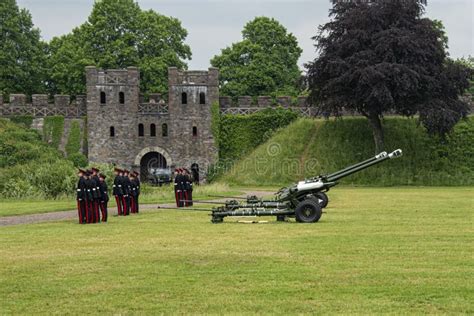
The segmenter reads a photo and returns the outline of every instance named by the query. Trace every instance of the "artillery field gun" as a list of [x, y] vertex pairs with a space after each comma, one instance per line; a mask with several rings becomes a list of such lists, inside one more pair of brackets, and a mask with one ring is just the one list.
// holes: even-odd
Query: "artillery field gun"
[[402, 156], [402, 150], [398, 149], [390, 153], [383, 152], [371, 158], [331, 174], [326, 175], [322, 175], [296, 183], [288, 187], [284, 187], [277, 192], [274, 199], [270, 200], [264, 200], [251, 195], [244, 200], [240, 202], [236, 199], [226, 201], [223, 205], [211, 209], [212, 223], [222, 223], [225, 217], [232, 216], [242, 217], [243, 216], [276, 216], [278, 221], [284, 221], [286, 217], [295, 218], [297, 222], [304, 223], [313, 223], [318, 222], [322, 214], [322, 209], [326, 207], [329, 201], [325, 193], [332, 187], [338, 184], [338, 180], [387, 160], [397, 158]]

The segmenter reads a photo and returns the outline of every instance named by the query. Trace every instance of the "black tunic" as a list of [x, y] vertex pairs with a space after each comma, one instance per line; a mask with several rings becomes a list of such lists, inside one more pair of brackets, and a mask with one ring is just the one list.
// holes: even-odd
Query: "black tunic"
[[99, 186], [100, 182], [99, 177], [96, 175], [95, 175], [91, 177], [92, 184], [93, 186], [92, 190], [93, 196], [93, 198], [98, 200], [99, 199], [101, 198], [100, 190]]
[[119, 175], [114, 178], [113, 189], [113, 195], [117, 196], [121, 196], [124, 195], [123, 192], [121, 180], [121, 175], [120, 177]]
[[76, 199], [80, 201], [85, 199], [85, 179], [82, 177], [80, 177], [77, 184], [76, 191], [77, 191], [76, 195]]
[[101, 197], [101, 201], [106, 202], [110, 201], [109, 200], [108, 193], [108, 189], [107, 184], [104, 180], [103, 182], [99, 182], [99, 188]]

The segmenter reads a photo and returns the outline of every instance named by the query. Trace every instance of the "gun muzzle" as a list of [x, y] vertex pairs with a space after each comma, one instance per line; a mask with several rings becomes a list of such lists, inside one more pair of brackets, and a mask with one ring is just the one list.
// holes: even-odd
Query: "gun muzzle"
[[398, 149], [389, 154], [389, 158], [392, 159], [398, 158], [402, 156], [402, 150], [400, 149]]

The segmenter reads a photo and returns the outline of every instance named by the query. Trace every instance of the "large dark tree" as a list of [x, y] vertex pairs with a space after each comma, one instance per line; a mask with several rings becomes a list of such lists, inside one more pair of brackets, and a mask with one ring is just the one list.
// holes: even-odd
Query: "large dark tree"
[[31, 15], [27, 10], [18, 8], [15, 0], [1, 0], [0, 6], [0, 93], [6, 94], [13, 93], [40, 93], [45, 91], [46, 48], [46, 44], [41, 41], [39, 30], [33, 26]]
[[151, 10], [143, 11], [134, 0], [103, 0], [95, 2], [92, 12], [87, 21], [67, 35], [55, 38], [51, 41], [50, 48], [51, 54], [50, 61], [51, 91], [55, 92], [76, 94], [85, 92], [85, 83], [84, 66], [89, 65], [95, 65], [102, 68], [124, 68], [130, 66], [139, 66], [141, 74], [141, 89], [145, 92], [159, 92], [163, 93], [167, 91], [167, 73], [169, 65], [181, 68], [186, 68], [186, 60], [190, 59], [191, 53], [190, 47], [184, 43], [188, 33], [181, 25], [180, 21], [174, 18], [165, 16]]
[[374, 2], [353, 1], [336, 3], [330, 13], [331, 21], [319, 28], [319, 33], [314, 38], [319, 56], [312, 62], [307, 64], [310, 99], [318, 108], [322, 114], [339, 116], [343, 109], [357, 112], [367, 117], [373, 130], [376, 151], [381, 151], [384, 146], [384, 137], [381, 119], [385, 113], [394, 113], [406, 116], [419, 115], [420, 120], [430, 133], [446, 134], [468, 111], [468, 106], [459, 100], [457, 96], [467, 88], [469, 71], [465, 68], [448, 60], [446, 50], [446, 38], [440, 23], [423, 17], [424, 11], [423, 0], [378, 0]]

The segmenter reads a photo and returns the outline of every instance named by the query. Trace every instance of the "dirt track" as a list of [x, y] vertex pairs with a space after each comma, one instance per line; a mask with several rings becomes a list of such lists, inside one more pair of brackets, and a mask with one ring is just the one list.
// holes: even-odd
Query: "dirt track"
[[[36, 223], [47, 222], [69, 220], [77, 220], [77, 210], [72, 210], [70, 211], [64, 211], [45, 213], [34, 214], [3, 217], [0, 217], [0, 226], [6, 226], [26, 224], [34, 224]], [[158, 206], [167, 207], [172, 207], [176, 205], [170, 203], [165, 204], [146, 204], [140, 205], [140, 212], [148, 212], [159, 211]], [[267, 196], [273, 194], [273, 192], [261, 191], [246, 191], [241, 197], [245, 197], [248, 195]], [[109, 217], [117, 214], [117, 208], [109, 208]], [[211, 201], [215, 202], [221, 202], [226, 200], [224, 199], [219, 199]]]

